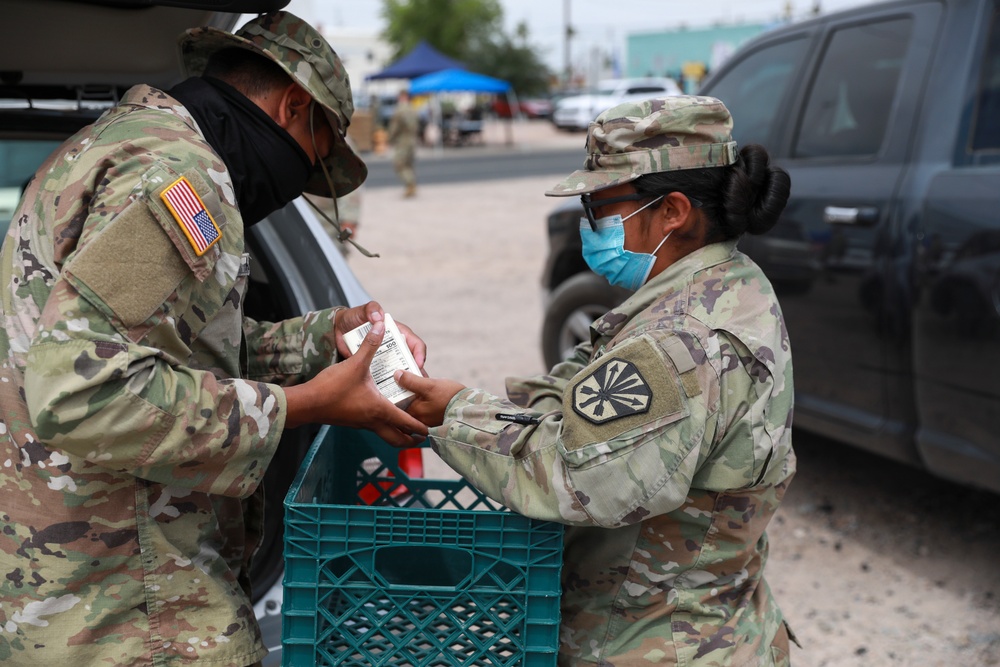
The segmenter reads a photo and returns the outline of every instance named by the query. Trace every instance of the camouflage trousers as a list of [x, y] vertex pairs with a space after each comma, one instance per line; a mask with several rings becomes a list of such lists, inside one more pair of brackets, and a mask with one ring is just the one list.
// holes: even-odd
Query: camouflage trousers
[[406, 187], [414, 187], [416, 184], [415, 172], [413, 167], [415, 159], [415, 147], [411, 146], [397, 146], [394, 153], [393, 163], [394, 169]]

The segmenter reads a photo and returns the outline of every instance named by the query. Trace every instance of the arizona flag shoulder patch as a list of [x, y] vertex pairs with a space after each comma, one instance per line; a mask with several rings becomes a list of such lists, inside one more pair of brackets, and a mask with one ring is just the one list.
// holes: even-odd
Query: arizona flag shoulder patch
[[652, 392], [646, 380], [632, 362], [617, 358], [612, 358], [603, 364], [578, 383], [573, 392], [573, 408], [576, 413], [593, 424], [600, 424], [632, 415], [645, 413], [649, 410], [652, 398]]
[[222, 234], [220, 229], [188, 180], [182, 176], [162, 192], [160, 196], [177, 222], [194, 249], [196, 255], [201, 256], [220, 239]]

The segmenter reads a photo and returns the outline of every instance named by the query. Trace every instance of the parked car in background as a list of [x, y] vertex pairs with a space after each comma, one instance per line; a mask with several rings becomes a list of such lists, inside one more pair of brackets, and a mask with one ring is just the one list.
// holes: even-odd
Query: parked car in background
[[[553, 105], [550, 99], [543, 97], [520, 99], [516, 103], [516, 107], [520, 112], [523, 117], [530, 119], [547, 119], [551, 117]], [[511, 118], [511, 111], [512, 105], [510, 99], [503, 95], [496, 95], [492, 104], [493, 113], [499, 118]]]
[[683, 94], [677, 82], [669, 78], [633, 78], [608, 80], [602, 81], [594, 91], [578, 95], [564, 97], [557, 102], [552, 113], [553, 122], [558, 128], [568, 130], [585, 130], [594, 119], [604, 110], [624, 102], [645, 99], [651, 97]]
[[593, 94], [595, 89], [591, 88], [578, 88], [569, 87], [565, 88], [560, 88], [553, 91], [550, 98], [554, 108], [560, 101], [569, 97], [573, 97], [582, 95]]
[[528, 98], [520, 102], [520, 108], [522, 113], [529, 118], [536, 119], [546, 119], [550, 118], [553, 110], [552, 102], [546, 98]]
[[[242, 13], [281, 8], [287, 0], [167, 0], [173, 7], [155, 6], [148, 0], [121, 0], [67, 2], [63, 0], [4, 0], [4, 18], [15, 26], [46, 26], [46, 39], [41, 42], [31, 30], [11, 31], [0, 44], [0, 232], [5, 234], [24, 186], [43, 160], [65, 139], [110, 107], [132, 85], [141, 81], [166, 90], [181, 79], [176, 38], [187, 28], [209, 24], [229, 31], [238, 25]], [[370, 300], [308, 204], [300, 198], [245, 231], [252, 268], [243, 312], [260, 321], [277, 321], [336, 305], [360, 305]], [[263, 663], [268, 666], [280, 664], [283, 551], [283, 499], [320, 427], [312, 425], [284, 431], [279, 456], [275, 456], [263, 480], [266, 496], [264, 539], [251, 568], [255, 607], [270, 654]]]
[[[770, 31], [742, 47], [704, 83], [700, 93], [722, 99], [734, 115], [734, 136], [740, 145], [760, 142], [792, 177], [792, 195], [780, 222], [767, 235], [745, 237], [739, 246], [762, 267], [776, 289], [786, 320], [795, 359], [795, 426], [917, 466], [962, 484], [1000, 492], [1000, 436], [995, 425], [1000, 401], [1000, 257], [1000, 4], [995, 0], [902, 0], [863, 6]], [[561, 206], [548, 217], [550, 253], [542, 280], [551, 297], [545, 316], [542, 342], [547, 364], [554, 362], [587, 333], [582, 321], [623, 296], [587, 270], [580, 256], [578, 223], [582, 210], [576, 202]]]

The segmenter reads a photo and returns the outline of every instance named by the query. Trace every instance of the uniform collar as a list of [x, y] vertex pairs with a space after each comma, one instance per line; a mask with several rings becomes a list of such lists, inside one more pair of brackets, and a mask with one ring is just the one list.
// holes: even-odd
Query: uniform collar
[[618, 334], [627, 322], [659, 300], [682, 291], [689, 285], [694, 274], [704, 269], [731, 260], [736, 252], [737, 238], [722, 242], [710, 244], [699, 249], [682, 258], [652, 278], [624, 302], [593, 322], [591, 326], [591, 340], [595, 350]]

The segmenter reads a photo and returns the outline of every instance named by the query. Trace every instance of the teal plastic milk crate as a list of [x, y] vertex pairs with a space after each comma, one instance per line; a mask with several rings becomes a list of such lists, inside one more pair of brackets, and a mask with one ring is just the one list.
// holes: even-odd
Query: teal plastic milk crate
[[440, 667], [474, 665], [535, 667], [555, 665], [558, 646], [559, 608], [563, 527], [558, 524], [530, 519], [504, 509], [462, 480], [409, 477], [399, 463], [399, 451], [367, 432], [325, 426], [315, 441], [285, 500], [285, 559], [282, 642], [285, 667], [342, 666]]

